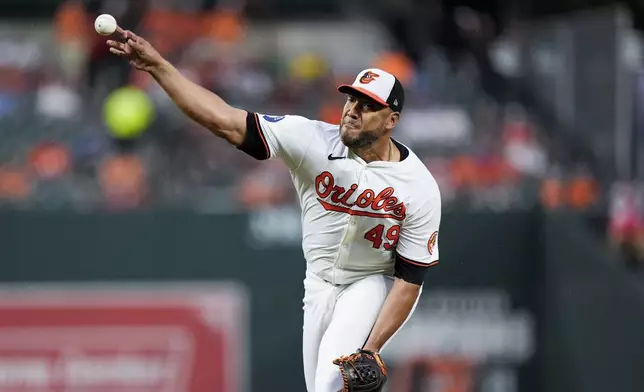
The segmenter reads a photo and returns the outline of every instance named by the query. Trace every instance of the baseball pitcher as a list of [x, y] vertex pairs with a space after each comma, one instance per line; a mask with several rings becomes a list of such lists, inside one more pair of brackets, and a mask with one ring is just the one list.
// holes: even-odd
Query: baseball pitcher
[[339, 126], [294, 115], [276, 116], [250, 112], [230, 106], [215, 94], [188, 80], [144, 39], [131, 32], [117, 29], [122, 41], [108, 40], [111, 53], [127, 58], [132, 66], [151, 75], [185, 114], [243, 152], [259, 160], [279, 158], [288, 166], [301, 204], [303, 231], [303, 249], [307, 265], [304, 296], [303, 359], [307, 392], [381, 391], [387, 379], [387, 368], [379, 354], [415, 310], [427, 269], [438, 263], [438, 235], [441, 216], [441, 201], [438, 187], [433, 177], [415, 154], [406, 146], [392, 138], [392, 133], [400, 118], [405, 100], [403, 87], [396, 77], [380, 69], [368, 69], [359, 73], [353, 83], [337, 88], [347, 96]]

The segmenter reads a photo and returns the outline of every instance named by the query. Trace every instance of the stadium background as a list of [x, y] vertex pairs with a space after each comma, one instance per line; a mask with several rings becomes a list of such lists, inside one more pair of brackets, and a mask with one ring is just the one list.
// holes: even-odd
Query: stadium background
[[304, 263], [301, 255], [299, 214], [287, 170], [278, 162], [255, 162], [185, 119], [150, 78], [110, 55], [91, 24], [99, 13], [112, 13], [123, 26], [146, 37], [183, 72], [236, 106], [271, 114], [297, 114], [337, 122], [343, 98], [334, 88], [370, 65], [396, 73], [406, 86], [408, 104], [395, 137], [414, 148], [440, 183], [444, 205], [440, 266], [431, 272], [417, 314], [384, 357], [392, 369], [388, 392], [578, 392], [644, 390], [644, 285], [643, 158], [644, 137], [641, 18], [644, 14], [640, 3], [511, 1], [329, 0], [5, 0], [0, 3], [0, 357], [0, 391], [146, 391], [197, 392], [304, 391], [300, 347]]

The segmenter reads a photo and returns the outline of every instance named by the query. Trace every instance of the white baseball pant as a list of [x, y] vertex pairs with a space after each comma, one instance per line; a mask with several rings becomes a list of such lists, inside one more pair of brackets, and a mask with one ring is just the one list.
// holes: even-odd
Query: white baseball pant
[[[338, 286], [330, 284], [312, 273], [307, 272], [304, 282], [305, 289], [304, 304], [303, 341], [303, 363], [307, 392], [337, 392], [342, 390], [343, 386], [342, 378], [338, 366], [333, 364], [333, 360], [341, 356], [353, 353], [365, 344], [382, 306], [393, 285], [393, 278], [381, 275], [371, 276], [351, 284]], [[409, 316], [414, 312], [418, 299], [416, 303]]]

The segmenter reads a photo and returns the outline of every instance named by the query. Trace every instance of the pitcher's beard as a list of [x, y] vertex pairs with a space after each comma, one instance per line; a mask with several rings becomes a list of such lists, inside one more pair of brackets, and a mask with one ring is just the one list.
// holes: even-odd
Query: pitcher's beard
[[364, 148], [370, 145], [376, 141], [380, 136], [377, 130], [371, 131], [362, 131], [359, 135], [352, 137], [345, 133], [341, 133], [341, 140], [343, 144], [352, 149], [359, 149]]

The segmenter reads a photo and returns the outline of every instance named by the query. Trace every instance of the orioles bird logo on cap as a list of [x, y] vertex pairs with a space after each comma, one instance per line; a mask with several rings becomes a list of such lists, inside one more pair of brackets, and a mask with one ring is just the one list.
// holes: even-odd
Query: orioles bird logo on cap
[[361, 84], [367, 84], [373, 81], [381, 75], [379, 75], [370, 71], [366, 71], [359, 80]]

